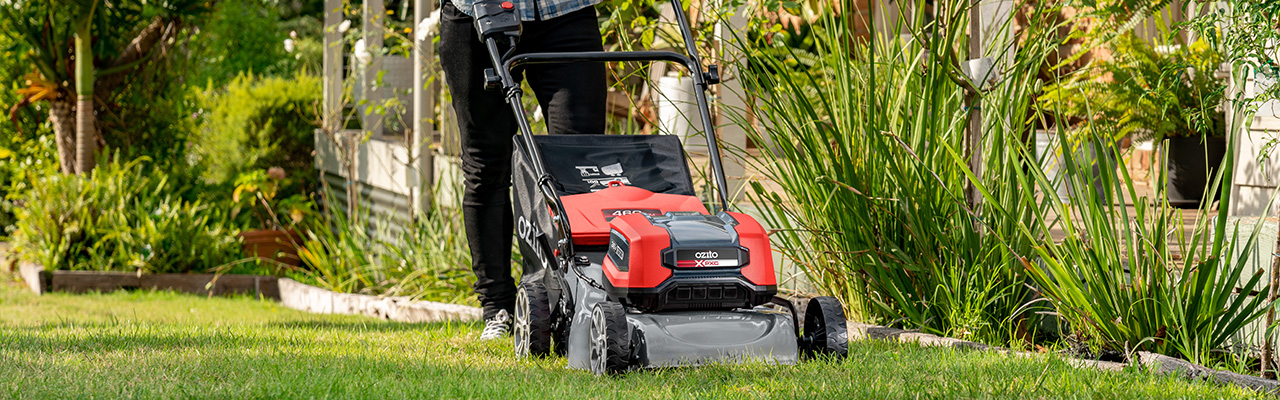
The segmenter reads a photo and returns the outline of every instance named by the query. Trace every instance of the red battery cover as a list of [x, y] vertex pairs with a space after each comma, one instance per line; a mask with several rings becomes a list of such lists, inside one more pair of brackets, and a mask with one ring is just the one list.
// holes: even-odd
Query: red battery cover
[[662, 265], [662, 251], [671, 246], [670, 237], [666, 229], [652, 225], [644, 215], [630, 214], [614, 218], [609, 222], [612, 229], [624, 237], [629, 245], [628, 253], [627, 271], [620, 270], [609, 257], [605, 257], [603, 268], [604, 274], [614, 287], [625, 288], [655, 288], [671, 277], [672, 271]]
[[765, 286], [775, 286], [777, 280], [767, 231], [753, 218], [745, 214], [731, 212], [727, 213], [739, 223], [734, 229], [738, 236], [739, 245], [747, 249], [750, 259], [746, 266], [741, 269], [742, 276], [756, 285]]
[[659, 215], [673, 211], [696, 211], [706, 214], [707, 210], [700, 200], [693, 196], [656, 193], [635, 186], [617, 185], [591, 193], [562, 196], [561, 200], [569, 220], [572, 238], [575, 245], [589, 246], [609, 244], [610, 220], [626, 214], [637, 213]]

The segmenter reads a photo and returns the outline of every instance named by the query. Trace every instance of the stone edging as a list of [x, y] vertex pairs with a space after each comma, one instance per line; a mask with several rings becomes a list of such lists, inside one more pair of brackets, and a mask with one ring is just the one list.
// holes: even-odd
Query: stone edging
[[38, 264], [26, 262], [19, 262], [17, 272], [27, 286], [37, 295], [45, 293], [49, 291], [50, 273], [44, 270], [43, 266]]
[[416, 323], [420, 322], [471, 321], [480, 319], [482, 312], [478, 307], [427, 301], [413, 301], [406, 297], [383, 297], [335, 292], [321, 288], [300, 283], [288, 278], [278, 279], [281, 305], [288, 308], [314, 313], [363, 315], [392, 321]]
[[[1148, 352], [1138, 352], [1133, 362], [1147, 370], [1166, 375], [1175, 375], [1190, 379], [1203, 379], [1222, 385], [1233, 385], [1271, 394], [1280, 394], [1280, 381], [1266, 379], [1254, 376], [1213, 369], [1198, 365], [1185, 360]], [[1040, 356], [1036, 353], [1013, 350], [960, 339], [945, 337], [924, 333], [855, 322], [850, 320], [847, 323], [849, 340], [885, 340], [916, 344], [928, 347], [943, 347], [1001, 352], [1012, 356], [1029, 357]], [[1066, 358], [1067, 363], [1079, 368], [1091, 368], [1100, 370], [1119, 371], [1128, 364], [1123, 363], [1073, 358]]]

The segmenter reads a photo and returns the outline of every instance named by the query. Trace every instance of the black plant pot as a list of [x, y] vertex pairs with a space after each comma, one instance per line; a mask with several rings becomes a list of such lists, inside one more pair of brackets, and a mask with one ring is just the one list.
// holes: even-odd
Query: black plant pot
[[[1167, 156], [1167, 172], [1166, 183], [1169, 205], [1180, 208], [1198, 208], [1208, 186], [1211, 183], [1224, 157], [1226, 149], [1226, 142], [1224, 137], [1210, 137], [1201, 142], [1201, 137], [1177, 137], [1166, 139], [1165, 152]], [[1220, 187], [1213, 187], [1209, 199], [1212, 203], [1220, 198]]]

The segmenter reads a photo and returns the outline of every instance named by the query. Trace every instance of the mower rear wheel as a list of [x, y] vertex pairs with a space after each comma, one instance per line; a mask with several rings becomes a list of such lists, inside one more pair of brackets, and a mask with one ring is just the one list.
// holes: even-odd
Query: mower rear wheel
[[847, 332], [846, 319], [842, 305], [837, 299], [827, 296], [812, 298], [808, 304], [804, 317], [804, 328], [803, 333], [799, 340], [799, 346], [805, 356], [810, 357], [822, 355], [830, 355], [844, 358], [847, 354]]
[[598, 375], [615, 374], [624, 372], [630, 367], [630, 357], [631, 349], [630, 336], [625, 315], [625, 308], [618, 302], [604, 301], [597, 304], [593, 310], [590, 328], [590, 362], [592, 372]]
[[541, 283], [526, 282], [520, 285], [517, 294], [513, 338], [516, 355], [520, 357], [535, 356], [539, 358], [551, 354], [552, 314], [546, 289]]

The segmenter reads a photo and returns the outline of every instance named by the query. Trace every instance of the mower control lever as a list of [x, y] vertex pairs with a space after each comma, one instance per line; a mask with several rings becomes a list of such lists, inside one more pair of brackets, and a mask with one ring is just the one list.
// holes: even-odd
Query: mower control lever
[[714, 85], [720, 83], [720, 76], [718, 66], [713, 64], [707, 67], [707, 72], [704, 73], [704, 79], [708, 85]]
[[522, 25], [513, 3], [509, 1], [479, 1], [473, 4], [473, 13], [475, 17], [475, 23], [476, 31], [480, 34], [479, 39], [483, 42], [489, 39], [494, 39], [500, 43], [508, 41], [498, 39], [502, 36], [513, 38], [519, 38], [522, 32]]
[[494, 91], [502, 87], [501, 77], [496, 73], [495, 69], [491, 68], [484, 69], [484, 89], [487, 91]]

